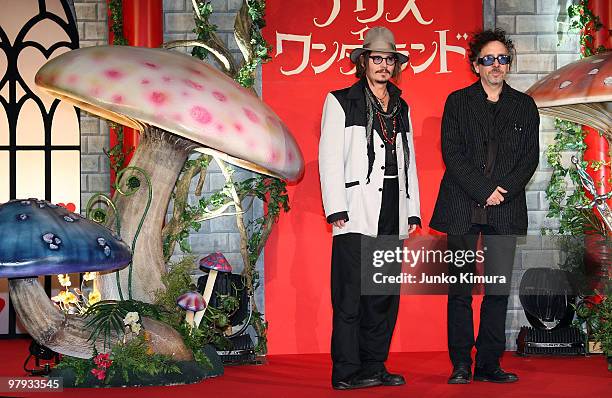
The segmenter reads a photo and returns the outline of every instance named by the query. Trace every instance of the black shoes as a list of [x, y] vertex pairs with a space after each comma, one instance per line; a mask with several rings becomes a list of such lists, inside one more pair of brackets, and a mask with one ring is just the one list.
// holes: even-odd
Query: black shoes
[[332, 387], [337, 390], [346, 390], [380, 386], [400, 386], [406, 384], [404, 377], [399, 374], [391, 374], [386, 369], [377, 373], [369, 374], [359, 373], [348, 380], [332, 383]]
[[382, 385], [385, 386], [400, 386], [405, 384], [406, 382], [403, 376], [399, 374], [393, 374], [389, 373], [386, 369], [378, 374], [380, 380]]
[[460, 364], [455, 366], [451, 375], [448, 380], [448, 384], [467, 384], [471, 382], [472, 373], [471, 370], [471, 365], [467, 364]]
[[488, 369], [479, 368], [475, 368], [474, 375], [474, 381], [483, 381], [497, 383], [511, 383], [515, 382], [519, 380], [517, 375], [513, 373], [506, 372], [499, 367]]
[[[482, 368], [476, 367], [474, 371], [473, 381], [480, 381], [498, 383], [511, 383], [519, 380], [517, 374], [506, 372], [499, 367], [491, 368]], [[470, 383], [472, 377], [471, 366], [467, 364], [460, 364], [455, 366], [451, 375], [448, 380], [448, 384], [466, 384]]]
[[365, 376], [358, 374], [354, 376], [347, 380], [336, 382], [332, 382], [333, 389], [338, 390], [348, 390], [379, 386], [383, 384], [381, 380], [377, 375]]

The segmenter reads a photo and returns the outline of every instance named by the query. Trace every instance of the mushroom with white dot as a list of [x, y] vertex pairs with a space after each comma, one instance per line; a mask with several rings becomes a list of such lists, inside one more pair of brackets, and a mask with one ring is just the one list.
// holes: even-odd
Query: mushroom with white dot
[[[207, 303], [199, 292], [192, 290], [180, 296], [177, 300], [177, 305], [181, 308], [186, 311], [186, 322], [190, 327], [194, 328], [194, 316], [199, 313], [203, 314], [206, 308]], [[195, 327], [199, 327], [199, 322]]]
[[[292, 182], [300, 179], [304, 170], [303, 156], [295, 140], [285, 125], [265, 103], [218, 70], [204, 62], [181, 53], [167, 50], [124, 46], [100, 46], [73, 50], [52, 59], [39, 70], [35, 78], [36, 84], [51, 95], [73, 104], [96, 115], [141, 131], [140, 141], [130, 164], [143, 170], [150, 176], [153, 187], [151, 206], [134, 251], [133, 274], [134, 299], [153, 302], [157, 291], [165, 289], [160, 278], [166, 271], [162, 250], [161, 231], [173, 188], [189, 153], [194, 150], [210, 153], [246, 169], [273, 176]], [[124, 238], [131, 241], [139, 227], [140, 218], [148, 193], [141, 189], [130, 197], [115, 196]], [[99, 277], [99, 286], [104, 298], [118, 297], [114, 274]], [[122, 286], [127, 286], [126, 270], [121, 272]], [[111, 216], [106, 225], [112, 225], [113, 221]]]
[[592, 127], [600, 131], [608, 140], [612, 142], [612, 52], [607, 52], [594, 55], [571, 63], [551, 73], [531, 86], [526, 93], [532, 96], [538, 107], [540, 113]]
[[[73, 213], [64, 208], [43, 200], [26, 199], [10, 201], [0, 205], [0, 231], [4, 232], [0, 244], [0, 278], [9, 278], [9, 292], [16, 311], [27, 332], [39, 343], [59, 353], [82, 358], [90, 358], [95, 350], [103, 352], [105, 347], [102, 337], [90, 342], [91, 331], [84, 317], [76, 315], [67, 315], [55, 307], [38, 281], [38, 276], [115, 270], [127, 266], [131, 260], [131, 253], [128, 245], [107, 228]], [[184, 344], [179, 334], [170, 327], [152, 319], [143, 320], [143, 327], [151, 329], [156, 342], [151, 344], [153, 351], [173, 356], [178, 360], [192, 360], [192, 353]], [[118, 335], [112, 334], [111, 342], [119, 341]], [[160, 344], [156, 341], [169, 341]]]

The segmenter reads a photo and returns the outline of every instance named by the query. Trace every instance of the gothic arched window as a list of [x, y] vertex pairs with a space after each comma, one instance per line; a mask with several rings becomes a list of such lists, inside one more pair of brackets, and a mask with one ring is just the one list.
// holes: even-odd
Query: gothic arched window
[[[74, 205], [75, 209], [80, 209], [80, 139], [78, 110], [73, 106], [48, 96], [37, 89], [34, 83], [34, 75], [47, 60], [79, 47], [79, 39], [72, 0], [0, 0], [0, 203], [17, 198], [37, 197], [59, 203]], [[0, 335], [5, 334], [13, 335], [19, 331], [12, 311], [8, 311], [6, 281], [0, 280]], [[51, 278], [46, 277], [45, 285], [49, 293], [51, 288]]]

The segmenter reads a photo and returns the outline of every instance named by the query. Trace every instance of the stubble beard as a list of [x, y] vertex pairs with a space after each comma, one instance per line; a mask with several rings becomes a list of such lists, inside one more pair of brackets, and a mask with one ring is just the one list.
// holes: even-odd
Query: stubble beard
[[386, 70], [383, 72], [384, 71], [380, 71], [376, 72], [374, 81], [379, 84], [385, 84], [389, 81], [390, 77], [390, 72]]

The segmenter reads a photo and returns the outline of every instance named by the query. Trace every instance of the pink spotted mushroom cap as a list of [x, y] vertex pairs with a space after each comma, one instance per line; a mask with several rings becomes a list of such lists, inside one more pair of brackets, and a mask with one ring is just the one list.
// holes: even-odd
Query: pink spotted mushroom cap
[[208, 255], [200, 260], [199, 264], [201, 271], [215, 270], [219, 272], [226, 273], [232, 273], [232, 268], [228, 261], [221, 252], [216, 252]]
[[612, 52], [607, 52], [582, 59], [569, 64], [549, 74], [529, 88], [526, 93], [533, 97], [539, 109], [540, 113], [590, 126], [601, 131], [612, 138]]
[[190, 291], [180, 296], [177, 300], [177, 305], [184, 310], [189, 311], [196, 312], [201, 311], [205, 309], [207, 305], [202, 295], [196, 291]]
[[125, 46], [100, 46], [73, 50], [52, 59], [39, 70], [35, 78], [36, 84], [51, 95], [60, 98], [96, 115], [142, 131], [145, 125], [152, 125], [203, 145], [200, 151], [218, 155], [238, 166], [291, 181], [298, 181], [304, 173], [303, 156], [294, 138], [286, 126], [270, 108], [251, 92], [243, 88], [215, 68], [195, 58], [175, 51]]

